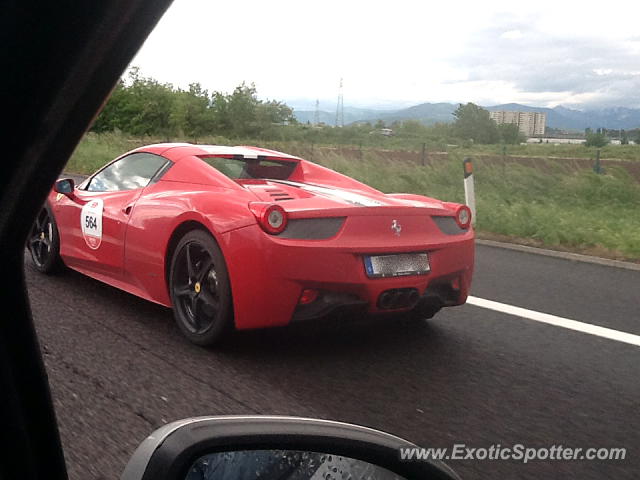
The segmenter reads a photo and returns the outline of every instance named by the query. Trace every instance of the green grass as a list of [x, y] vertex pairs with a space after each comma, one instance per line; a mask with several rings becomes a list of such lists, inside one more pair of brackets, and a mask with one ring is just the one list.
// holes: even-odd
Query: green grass
[[[564, 158], [595, 158], [596, 154], [597, 148], [574, 144], [538, 144], [537, 143], [522, 145], [505, 145], [507, 155], [529, 157]], [[601, 151], [601, 159], [615, 159], [633, 161], [640, 161], [640, 145], [609, 145], [600, 149]], [[503, 145], [474, 145], [473, 147], [467, 148], [459, 147], [450, 149], [465, 155], [495, 155], [499, 156], [503, 154]]]
[[91, 173], [115, 158], [129, 150], [150, 143], [154, 143], [148, 139], [142, 139], [138, 141], [134, 141], [118, 134], [100, 134], [88, 133], [83, 139], [76, 149], [65, 167], [65, 171], [73, 173], [87, 174]]
[[[156, 137], [132, 138], [116, 133], [99, 134], [89, 133], [84, 138], [74, 153], [67, 166], [67, 170], [79, 173], [90, 173], [122, 153], [139, 146], [166, 141], [180, 141], [195, 142], [191, 139], [164, 139]], [[358, 149], [362, 148], [363, 154], [371, 150], [378, 151], [386, 149], [393, 150], [414, 151], [418, 159], [421, 143], [403, 142], [401, 138], [381, 139], [376, 137], [377, 146], [366, 146], [342, 144], [338, 145], [313, 144], [303, 141], [266, 141], [258, 139], [231, 139], [220, 136], [211, 136], [197, 139], [197, 143], [206, 144], [235, 145], [257, 145], [298, 155], [308, 159], [315, 156], [322, 160], [322, 147], [354, 148]], [[506, 145], [506, 156], [538, 157], [550, 159], [557, 158], [577, 158], [594, 159], [596, 154], [596, 149], [578, 145], [529, 144], [525, 145]], [[640, 145], [611, 145], [601, 149], [601, 158], [634, 161], [640, 161]], [[477, 157], [483, 155], [502, 156], [504, 148], [500, 145], [476, 145], [469, 148], [450, 146], [446, 148], [453, 155]], [[427, 153], [445, 149], [446, 146], [427, 146]]]
[[[569, 170], [561, 162], [548, 159], [551, 155], [546, 155], [547, 159], [540, 160], [539, 169], [516, 164], [498, 165], [488, 160], [478, 159], [474, 164], [478, 214], [477, 231], [531, 240], [541, 245], [579, 251], [595, 252], [636, 260], [640, 260], [640, 215], [636, 212], [640, 201], [640, 186], [623, 168], [609, 167], [605, 175], [597, 175], [590, 170], [580, 171]], [[401, 192], [422, 194], [448, 201], [462, 202], [464, 198], [461, 161], [466, 154], [462, 149], [452, 151], [447, 159], [425, 167], [406, 162], [390, 162], [383, 152], [364, 149], [360, 159], [346, 158], [336, 151], [316, 147], [313, 153], [313, 160], [388, 193]], [[67, 166], [68, 172], [89, 173], [126, 151], [159, 140], [150, 138], [133, 140], [113, 134], [109, 135], [88, 135], [79, 146]], [[309, 158], [309, 146], [302, 143], [283, 143], [247, 141], [233, 141], [213, 137], [202, 142], [225, 144], [258, 144]]]

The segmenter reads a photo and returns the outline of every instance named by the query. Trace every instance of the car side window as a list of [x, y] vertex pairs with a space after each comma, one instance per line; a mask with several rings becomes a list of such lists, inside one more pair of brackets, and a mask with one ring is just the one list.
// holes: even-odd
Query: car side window
[[133, 153], [111, 164], [93, 176], [86, 188], [87, 191], [99, 192], [110, 191], [131, 190], [144, 187], [148, 185], [150, 181], [169, 161], [165, 158], [158, 155], [147, 153]]

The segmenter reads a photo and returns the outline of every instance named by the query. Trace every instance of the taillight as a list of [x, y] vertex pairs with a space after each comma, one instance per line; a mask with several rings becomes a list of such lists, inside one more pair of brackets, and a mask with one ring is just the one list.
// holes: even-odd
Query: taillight
[[281, 206], [273, 204], [269, 205], [258, 205], [254, 203], [252, 209], [262, 229], [269, 234], [278, 234], [284, 231], [287, 226], [288, 218], [286, 211]]
[[471, 223], [472, 218], [471, 210], [465, 205], [460, 205], [456, 211], [455, 218], [456, 222], [461, 229], [468, 229]]

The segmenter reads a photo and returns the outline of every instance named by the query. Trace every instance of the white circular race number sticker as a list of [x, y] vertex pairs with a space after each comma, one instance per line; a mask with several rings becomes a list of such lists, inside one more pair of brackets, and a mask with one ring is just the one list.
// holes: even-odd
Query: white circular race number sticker
[[103, 199], [94, 199], [85, 204], [81, 212], [81, 227], [84, 239], [88, 246], [92, 249], [96, 249], [100, 246], [102, 238]]

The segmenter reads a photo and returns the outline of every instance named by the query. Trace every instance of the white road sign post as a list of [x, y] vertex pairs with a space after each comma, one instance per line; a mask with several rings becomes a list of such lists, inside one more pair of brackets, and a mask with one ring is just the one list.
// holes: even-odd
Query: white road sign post
[[465, 158], [463, 162], [464, 177], [465, 202], [471, 211], [472, 215], [472, 223], [475, 227], [476, 221], [476, 207], [474, 185], [472, 158]]

